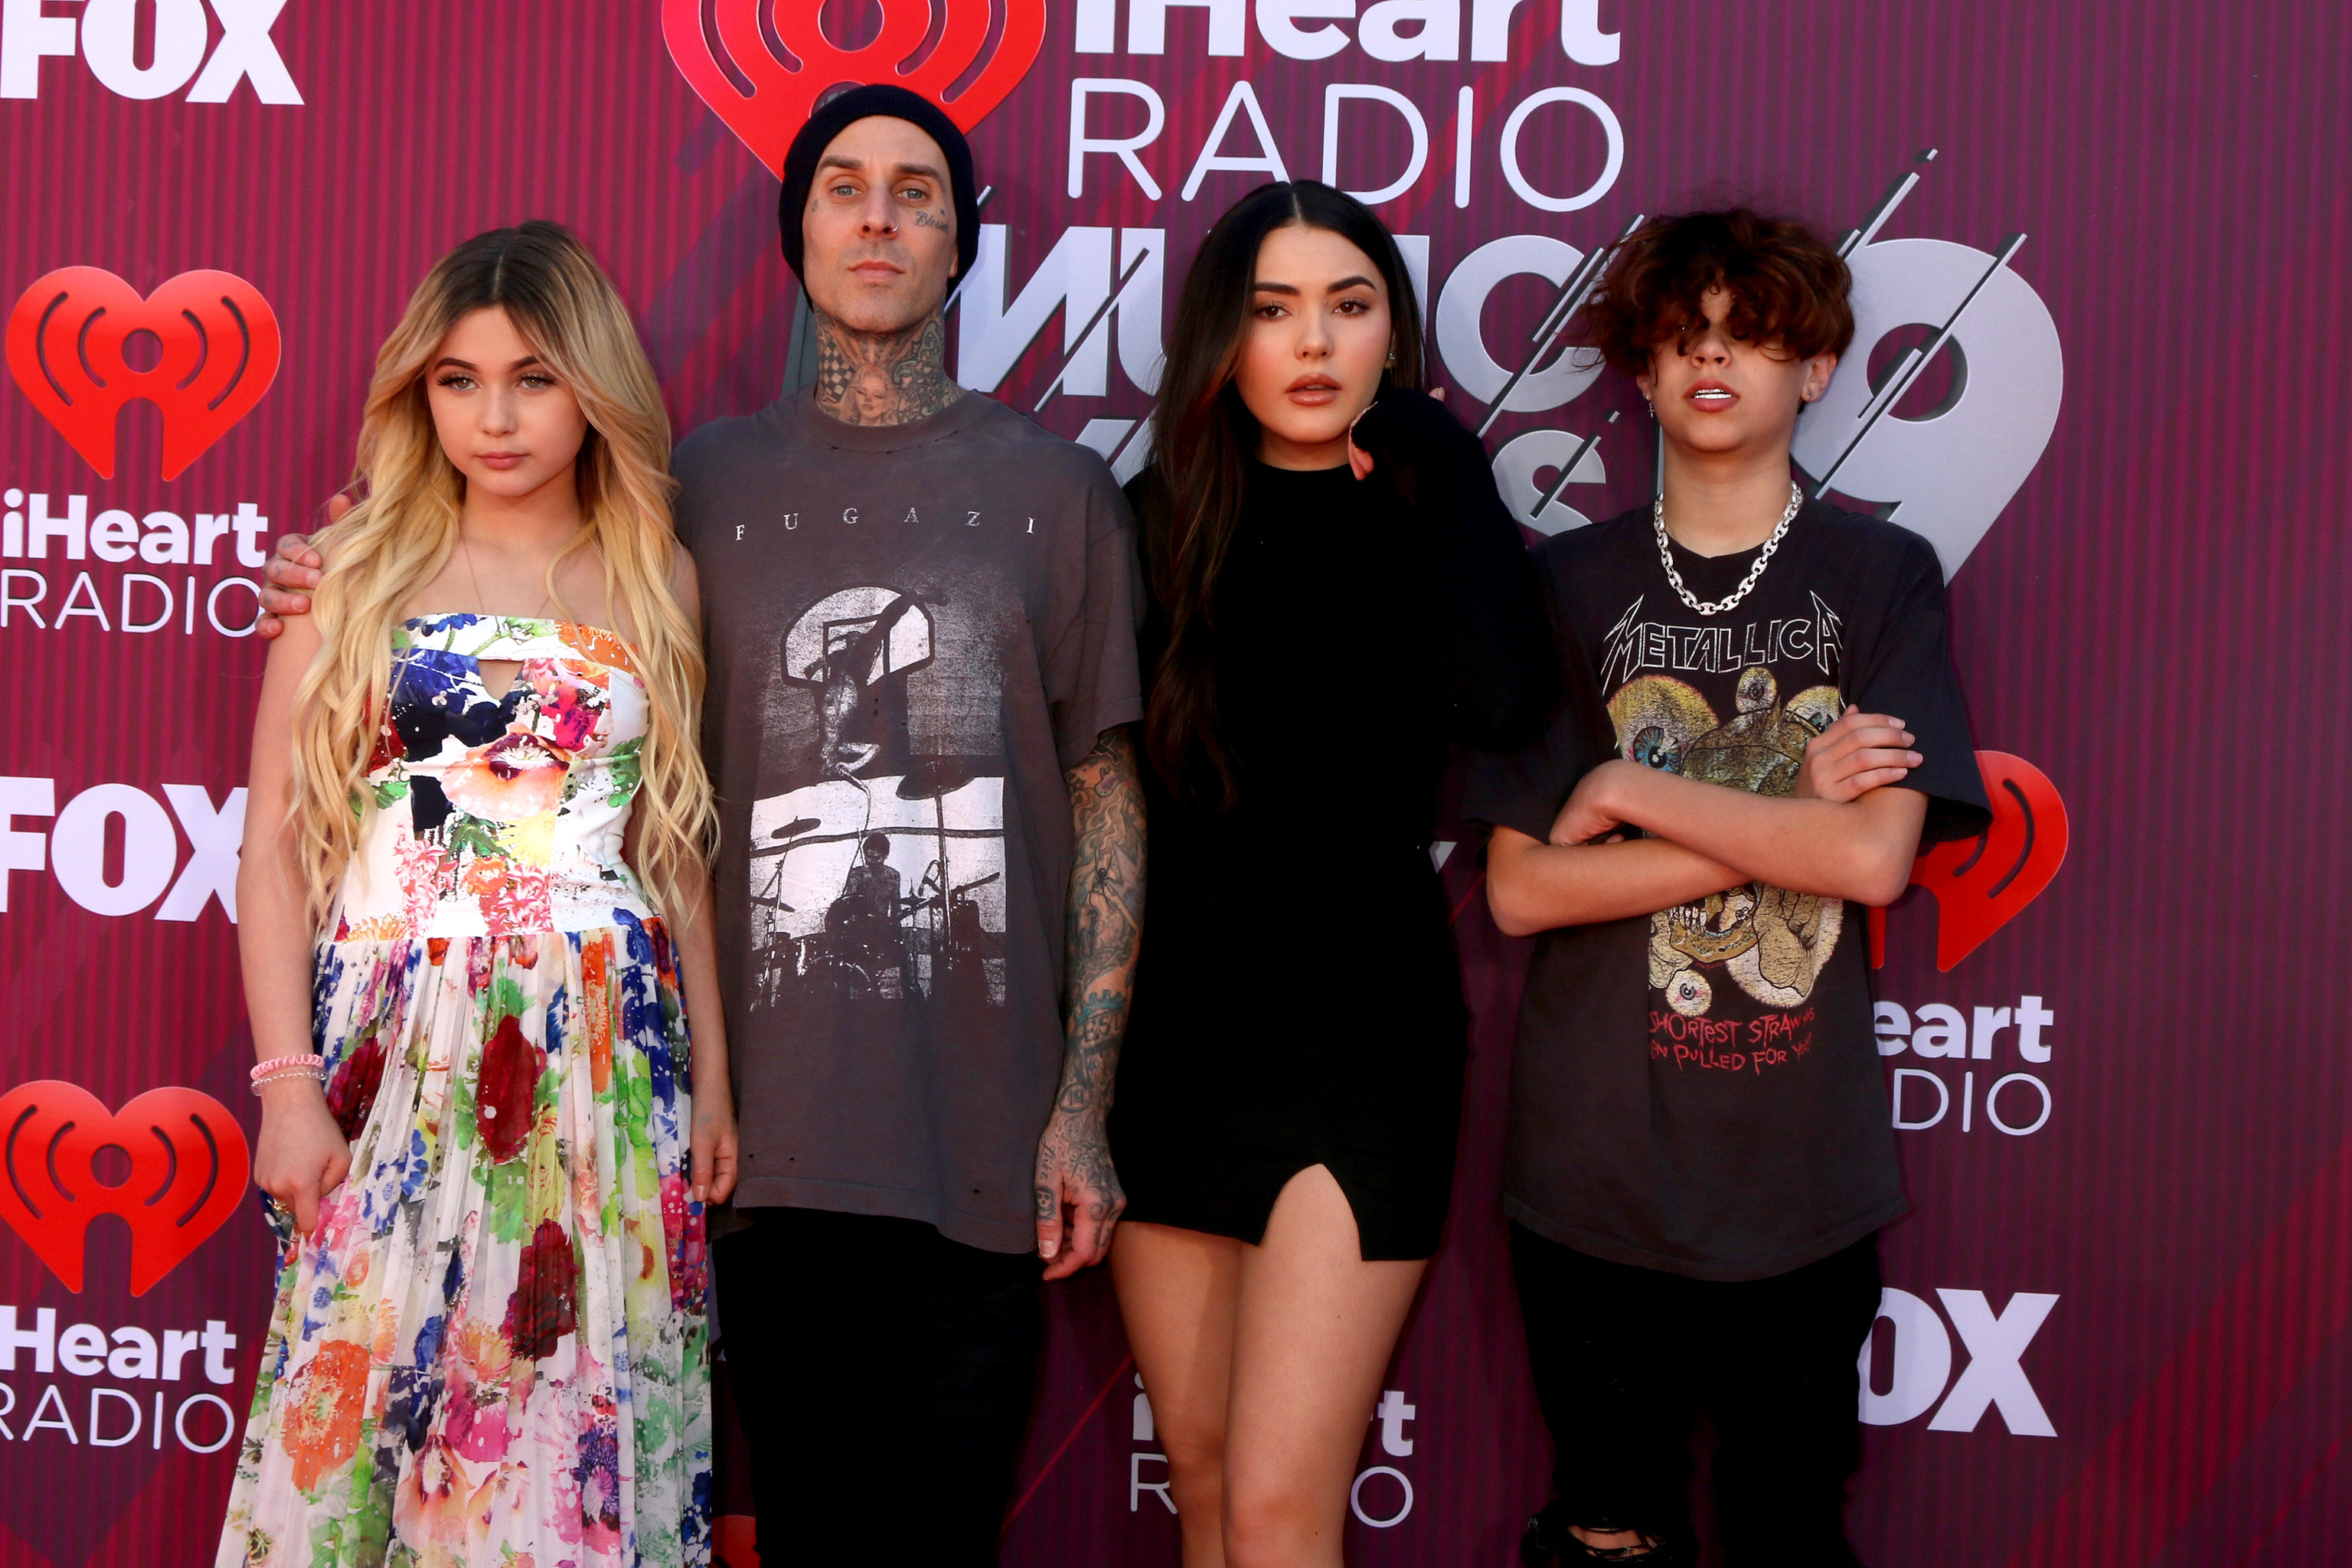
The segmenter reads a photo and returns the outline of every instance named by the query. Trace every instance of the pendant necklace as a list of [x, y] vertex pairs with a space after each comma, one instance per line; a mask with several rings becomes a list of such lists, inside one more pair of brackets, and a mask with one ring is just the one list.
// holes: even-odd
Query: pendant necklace
[[[496, 615], [487, 609], [487, 602], [471, 553], [470, 542], [460, 530], [459, 547], [468, 569], [468, 574], [476, 590], [477, 605], [486, 606], [477, 613], [491, 619], [539, 619], [537, 609], [530, 616], [515, 617]], [[551, 606], [552, 592], [551, 587], [543, 595], [538, 609], [544, 609]]]

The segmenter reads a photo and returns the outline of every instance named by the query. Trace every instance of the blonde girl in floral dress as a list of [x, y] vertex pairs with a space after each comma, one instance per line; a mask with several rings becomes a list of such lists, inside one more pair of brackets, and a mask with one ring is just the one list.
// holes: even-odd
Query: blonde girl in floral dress
[[693, 564], [671, 539], [667, 424], [655, 380], [613, 285], [566, 230], [536, 222], [470, 239], [433, 269], [379, 354], [357, 455], [365, 497], [320, 538], [328, 564], [312, 615], [295, 618], [270, 649], [257, 721], [239, 892], [241, 948], [264, 1116], [254, 1167], [284, 1240], [278, 1298], [217, 1561], [272, 1567], [576, 1568], [708, 1563], [710, 1517], [704, 1205], [734, 1184], [735, 1136], [716, 990], [707, 858], [714, 816], [696, 743], [702, 679]]

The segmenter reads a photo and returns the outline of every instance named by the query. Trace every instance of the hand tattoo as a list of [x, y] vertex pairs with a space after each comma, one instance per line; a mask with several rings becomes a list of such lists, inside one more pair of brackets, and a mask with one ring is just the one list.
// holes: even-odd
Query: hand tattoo
[[821, 311], [815, 315], [819, 350], [816, 394], [818, 407], [833, 417], [853, 426], [888, 426], [913, 422], [946, 408], [963, 395], [963, 389], [948, 378], [944, 369], [944, 333], [941, 317], [936, 312], [909, 328], [887, 332], [861, 332]]
[[1036, 1162], [1034, 1194], [1036, 1219], [1047, 1223], [1057, 1217], [1066, 1191], [1081, 1215], [1097, 1225], [1116, 1217], [1125, 1205], [1124, 1194], [1109, 1152], [1102, 1114], [1067, 1115], [1057, 1110], [1040, 1142]]

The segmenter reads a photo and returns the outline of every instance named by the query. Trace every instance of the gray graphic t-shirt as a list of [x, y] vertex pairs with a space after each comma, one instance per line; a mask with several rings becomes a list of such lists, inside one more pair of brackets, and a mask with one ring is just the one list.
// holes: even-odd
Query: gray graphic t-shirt
[[677, 449], [679, 533], [698, 564], [709, 671], [704, 733], [723, 826], [718, 877], [721, 978], [743, 1140], [737, 1207], [794, 1206], [919, 1219], [961, 1243], [1009, 1253], [1034, 1246], [1031, 1190], [1035, 1146], [1051, 1110], [1061, 1063], [1065, 910], [1074, 844], [1064, 773], [1089, 753], [1101, 731], [1139, 718], [1133, 531], [1125, 500], [1099, 458], [975, 394], [914, 425], [854, 428], [827, 417], [803, 394], [698, 430]]

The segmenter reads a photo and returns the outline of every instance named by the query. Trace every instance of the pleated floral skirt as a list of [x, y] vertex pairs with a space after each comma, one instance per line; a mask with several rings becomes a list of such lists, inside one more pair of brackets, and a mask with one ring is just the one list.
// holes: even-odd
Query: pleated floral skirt
[[711, 1495], [704, 1217], [688, 1200], [688, 1036], [671, 943], [659, 921], [617, 911], [614, 926], [530, 935], [334, 942], [320, 948], [316, 1007], [330, 1106], [352, 1141], [352, 1172], [306, 1238], [271, 1205], [283, 1246], [278, 1295], [217, 1560], [218, 1568], [587, 1568], [709, 1563]]

